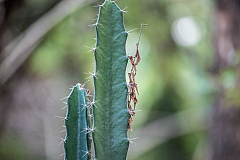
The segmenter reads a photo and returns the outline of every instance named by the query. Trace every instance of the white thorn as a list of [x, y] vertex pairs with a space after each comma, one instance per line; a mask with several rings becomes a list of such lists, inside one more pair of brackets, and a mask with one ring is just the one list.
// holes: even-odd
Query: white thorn
[[64, 108], [67, 108], [67, 105], [65, 106], [60, 110], [66, 109]]
[[131, 141], [137, 139], [140, 137], [136, 137], [136, 138], [129, 139], [128, 137], [128, 139], [131, 144], [135, 143]]
[[58, 100], [63, 100], [68, 98], [70, 96], [67, 96], [65, 97]]

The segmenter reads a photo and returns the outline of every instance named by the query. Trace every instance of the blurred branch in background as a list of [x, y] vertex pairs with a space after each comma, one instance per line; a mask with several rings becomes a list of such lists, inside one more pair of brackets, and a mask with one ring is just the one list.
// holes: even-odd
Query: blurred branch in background
[[4, 61], [0, 64], [0, 84], [4, 84], [14, 73], [28, 57], [36, 47], [40, 41], [41, 41], [45, 34], [49, 31], [62, 20], [67, 17], [70, 13], [74, 12], [75, 10], [85, 6], [94, 1], [78, 0], [63, 0], [65, 1], [60, 1], [55, 7], [45, 14], [30, 26], [27, 30], [22, 33], [6, 46], [3, 50], [1, 54], [7, 55]]
[[[140, 154], [131, 154], [135, 156], [130, 158], [135, 158], [139, 157], [146, 152], [147, 152], [167, 141], [174, 138], [188, 134], [190, 134], [201, 131], [205, 131], [208, 127], [206, 125], [209, 114], [206, 113], [210, 112], [208, 108], [199, 108], [195, 109], [191, 109], [178, 112], [154, 121], [148, 124], [144, 127], [137, 131], [134, 131], [132, 135], [130, 136], [134, 138], [137, 137], [141, 137], [141, 138], [136, 144], [132, 144], [133, 147], [130, 147], [130, 152], [138, 153], [142, 153]], [[132, 143], [135, 143], [134, 139]]]
[[[59, 100], [59, 96], [65, 96], [69, 93], [67, 91], [61, 95], [54, 94], [62, 92], [56, 91], [56, 86], [62, 86], [55, 81], [53, 85], [50, 79], [46, 79], [46, 81], [42, 81], [36, 78], [35, 75], [27, 73], [24, 63], [42, 40], [44, 40], [48, 32], [72, 13], [88, 5], [95, 1], [79, 0], [65, 0], [61, 1], [55, 0], [48, 1], [16, 0], [7, 0], [0, 3], [0, 91], [0, 159], [9, 160], [26, 160], [31, 159], [40, 160], [51, 159], [53, 160], [58, 159], [62, 151], [57, 147], [59, 139], [53, 136], [60, 135], [59, 131], [62, 130], [61, 120], [57, 121], [58, 125], [52, 127], [55, 120], [54, 115], [58, 115], [63, 107]], [[31, 15], [27, 15], [30, 11]], [[57, 135], [55, 132], [57, 128]], [[60, 106], [58, 109], [56, 106]]]

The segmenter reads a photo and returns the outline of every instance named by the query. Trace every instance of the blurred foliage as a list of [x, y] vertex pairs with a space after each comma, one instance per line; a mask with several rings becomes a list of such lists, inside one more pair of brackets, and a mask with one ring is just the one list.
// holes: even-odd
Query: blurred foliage
[[13, 134], [14, 133], [7, 133], [7, 134], [2, 137], [1, 136], [0, 147], [0, 155], [1, 159], [12, 160], [16, 159], [21, 160], [29, 160], [31, 159], [27, 153], [28, 152], [26, 146], [23, 145], [23, 140], [19, 137], [18, 136]]
[[[212, 31], [212, 18], [214, 7], [213, 2], [208, 0], [197, 1], [195, 0], [169, 1], [165, 0], [120, 0], [116, 2], [123, 10], [127, 5], [127, 12], [124, 16], [125, 27], [127, 31], [140, 27], [141, 23], [145, 23], [148, 25], [143, 30], [139, 48], [142, 59], [138, 66], [138, 73], [136, 77], [139, 89], [139, 102], [136, 110], [140, 110], [133, 119], [133, 133], [129, 133], [130, 137], [136, 131], [140, 131], [151, 123], [164, 117], [170, 116], [185, 110], [202, 108], [208, 110], [208, 107], [213, 103], [215, 89], [208, 72], [213, 63], [214, 57], [211, 41]], [[43, 83], [48, 80], [48, 92], [52, 93], [51, 89], [56, 87], [56, 94], [51, 97], [52, 105], [56, 107], [48, 115], [53, 117], [59, 114], [62, 118], [65, 114], [65, 110], [61, 110], [64, 105], [59, 107], [59, 103], [58, 99], [68, 95], [67, 89], [70, 85], [74, 85], [79, 82], [84, 84], [90, 75], [85, 73], [94, 72], [94, 59], [92, 51], [88, 52], [94, 47], [95, 30], [94, 27], [89, 27], [93, 19], [97, 17], [98, 9], [93, 7], [102, 2], [98, 1], [87, 6], [73, 13], [56, 26], [49, 32], [24, 64], [27, 74], [39, 80], [37, 83]], [[203, 148], [206, 143], [205, 137], [204, 118], [200, 121], [199, 130], [194, 130], [186, 134], [178, 135], [172, 138], [164, 137], [168, 140], [158, 144], [149, 150], [141, 152], [129, 152], [129, 159], [143, 160], [147, 159], [152, 160], [177, 160], [204, 159], [205, 152]], [[172, 29], [174, 21], [183, 17], [193, 17], [198, 23], [201, 33], [201, 40], [196, 44], [188, 47], [177, 44], [172, 37]], [[32, 13], [38, 17], [41, 17], [37, 13], [43, 13], [50, 9], [58, 1], [49, 1], [26, 0], [25, 5], [36, 6], [31, 9], [22, 11], [19, 8], [13, 15], [13, 22], [16, 23], [18, 15], [26, 12], [27, 14]], [[131, 31], [127, 41], [127, 54], [131, 55], [135, 54], [139, 30]], [[22, 149], [21, 154], [10, 147], [15, 147], [19, 146], [20, 140], [16, 140], [15, 145], [10, 145], [14, 142], [8, 140], [10, 136], [3, 141], [1, 141], [1, 145], [8, 143], [12, 156], [16, 154], [22, 155], [24, 160], [30, 158], [23, 153], [29, 152], [23, 147], [18, 147]], [[232, 75], [231, 72], [222, 75], [227, 84], [232, 84]], [[64, 133], [59, 134], [59, 126], [54, 128], [53, 136], [63, 137]], [[25, 22], [21, 22], [14, 30], [26, 29]], [[86, 87], [93, 91], [93, 85], [92, 80], [90, 77]], [[191, 124], [191, 120], [183, 124], [178, 124], [183, 129]], [[139, 145], [144, 144], [140, 137], [132, 143]], [[11, 154], [6, 151], [1, 149], [1, 159], [6, 154]], [[55, 144], [59, 154], [64, 151], [61, 147], [57, 148], [57, 144]], [[61, 126], [62, 122], [57, 122], [52, 125], [57, 125]], [[193, 122], [196, 117], [188, 115]], [[63, 159], [54, 155], [52, 159]], [[42, 159], [33, 156], [29, 156], [33, 159]], [[11, 157], [3, 159], [22, 159]], [[37, 11], [38, 7], [42, 7], [41, 11]], [[180, 117], [176, 122], [181, 121]], [[23, 24], [23, 28], [18, 26]], [[40, 103], [38, 107], [43, 106]]]

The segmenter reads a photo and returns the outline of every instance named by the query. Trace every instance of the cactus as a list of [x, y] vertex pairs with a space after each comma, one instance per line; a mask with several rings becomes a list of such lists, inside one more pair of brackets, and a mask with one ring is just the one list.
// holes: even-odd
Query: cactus
[[[65, 160], [87, 160], [91, 159], [91, 145], [93, 141], [94, 155], [94, 159], [103, 160], [122, 160], [126, 159], [129, 142], [127, 135], [127, 131], [129, 128], [132, 114], [129, 114], [127, 99], [128, 90], [126, 82], [125, 74], [128, 57], [126, 56], [125, 45], [128, 33], [126, 31], [123, 24], [123, 12], [112, 0], [107, 0], [101, 5], [100, 5], [97, 23], [94, 24], [96, 29], [96, 46], [93, 50], [95, 59], [95, 73], [93, 74], [94, 90], [94, 97], [92, 103], [88, 98], [88, 94], [79, 83], [74, 87], [68, 98], [68, 107], [67, 116], [65, 120], [66, 126], [66, 138], [64, 143], [65, 153]], [[91, 124], [90, 113], [92, 112], [93, 118], [93, 124]], [[140, 61], [140, 57], [136, 58]], [[135, 112], [132, 109], [131, 112]], [[136, 102], [134, 102], [135, 107]], [[128, 102], [130, 104], [129, 99]]]
[[64, 142], [65, 154], [65, 160], [88, 160], [90, 154], [89, 153], [87, 143], [87, 132], [88, 134], [87, 122], [86, 113], [87, 115], [86, 109], [87, 107], [84, 92], [85, 92], [84, 88], [82, 88], [81, 84], [77, 84], [72, 90], [67, 100], [67, 114], [65, 119], [66, 129], [66, 137]]
[[96, 48], [94, 49], [95, 65], [95, 75], [93, 76], [94, 82], [94, 98], [95, 104], [93, 108], [93, 128], [94, 126], [93, 138], [95, 153], [95, 158], [100, 160], [104, 159], [111, 160], [117, 159], [118, 160], [122, 160], [126, 158], [129, 142], [127, 136], [127, 130], [129, 114], [127, 107], [127, 86], [125, 76], [125, 72], [128, 59], [126, 55], [125, 46], [127, 35], [128, 35], [124, 28], [122, 11], [114, 2], [106, 0], [100, 7], [98, 19], [95, 27], [96, 29]]

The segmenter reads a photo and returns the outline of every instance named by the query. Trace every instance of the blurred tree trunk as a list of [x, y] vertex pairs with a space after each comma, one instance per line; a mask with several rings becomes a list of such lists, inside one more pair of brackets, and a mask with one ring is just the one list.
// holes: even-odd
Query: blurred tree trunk
[[[5, 45], [11, 41], [12, 35], [10, 27], [8, 21], [9, 17], [16, 9], [17, 8], [21, 7], [24, 1], [25, 0], [8, 0], [4, 1], [0, 1], [0, 64], [3, 59], [2, 50]], [[8, 115], [9, 112], [12, 105], [10, 105], [12, 102], [12, 94], [10, 90], [8, 90], [6, 86], [1, 86], [0, 84], [0, 138], [4, 131]]]
[[[238, 60], [240, 45], [240, 0], [216, 0], [216, 5], [215, 24], [214, 22], [215, 30], [214, 41], [217, 60], [213, 72], [217, 75], [220, 88], [218, 96], [217, 101], [214, 106], [213, 104], [212, 122], [210, 130], [210, 139], [211, 147], [210, 160], [235, 160], [240, 159], [240, 105], [239, 101], [240, 97], [240, 93], [239, 64]], [[230, 70], [235, 76], [235, 80], [234, 84], [230, 84], [234, 87], [226, 87], [223, 82], [222, 75]]]

